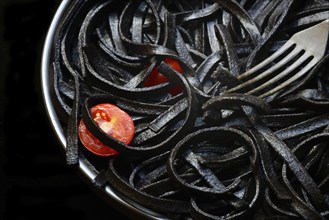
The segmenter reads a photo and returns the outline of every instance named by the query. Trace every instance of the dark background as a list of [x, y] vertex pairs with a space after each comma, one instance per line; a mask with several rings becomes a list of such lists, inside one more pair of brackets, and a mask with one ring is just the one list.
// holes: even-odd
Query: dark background
[[54, 134], [48, 122], [41, 94], [40, 69], [41, 53], [45, 37], [52, 18], [60, 2], [59, 0], [0, 0], [0, 32], [1, 36], [0, 53], [0, 160], [1, 167], [0, 172], [0, 220], [51, 219], [72, 219], [87, 220], [122, 219], [126, 218], [97, 195], [81, 178], [72, 168], [67, 166], [65, 162], [65, 157]]

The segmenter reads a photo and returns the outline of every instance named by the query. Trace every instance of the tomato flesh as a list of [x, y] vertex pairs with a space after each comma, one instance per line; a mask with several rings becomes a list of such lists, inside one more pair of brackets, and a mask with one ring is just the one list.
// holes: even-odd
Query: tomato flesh
[[[166, 82], [168, 82], [168, 78], [159, 72], [157, 67], [155, 67], [150, 74], [146, 79], [144, 82], [144, 86], [147, 87], [153, 86], [165, 83]], [[182, 73], [182, 69], [179, 63], [175, 60], [170, 58], [166, 58], [165, 60], [164, 58], [164, 62], [180, 73]], [[173, 95], [176, 95], [182, 92], [183, 88], [179, 86], [175, 86], [175, 87], [169, 90], [168, 92]]]
[[[132, 141], [134, 134], [134, 123], [130, 115], [115, 105], [108, 103], [104, 103], [93, 106], [90, 110], [91, 115], [96, 123], [105, 133], [114, 138], [122, 142], [127, 145]], [[86, 127], [82, 119], [81, 118], [78, 131], [79, 137], [82, 143], [88, 150], [97, 155], [102, 156], [113, 156], [118, 155], [117, 151], [104, 144], [93, 135]]]

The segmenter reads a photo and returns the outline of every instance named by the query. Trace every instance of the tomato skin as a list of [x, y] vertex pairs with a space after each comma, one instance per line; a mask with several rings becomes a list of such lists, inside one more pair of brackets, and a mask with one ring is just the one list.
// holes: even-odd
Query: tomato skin
[[[108, 103], [103, 103], [93, 106], [90, 110], [91, 116], [99, 127], [106, 133], [110, 136], [122, 142], [127, 145], [132, 141], [134, 134], [134, 124], [132, 118], [125, 112], [115, 105]], [[78, 134], [81, 141], [85, 148], [97, 155], [102, 156], [114, 156], [119, 155], [117, 151], [104, 144], [93, 135], [86, 127], [82, 119], [81, 118], [78, 130]]]
[[119, 154], [117, 151], [107, 146], [98, 140], [86, 127], [83, 121], [81, 119], [79, 126], [79, 136], [82, 143], [85, 147], [87, 149], [91, 152], [97, 155], [102, 156], [115, 156]]
[[[155, 67], [150, 74], [146, 79], [144, 82], [144, 86], [147, 87], [148, 87], [165, 83], [166, 82], [168, 82], [168, 78], [159, 72], [157, 67]], [[164, 62], [180, 73], [182, 73], [183, 72], [181, 67], [179, 63], [175, 60], [170, 58], [166, 58], [165, 57]], [[179, 86], [176, 86], [168, 91], [170, 94], [175, 95], [176, 95], [182, 92], [183, 89]]]

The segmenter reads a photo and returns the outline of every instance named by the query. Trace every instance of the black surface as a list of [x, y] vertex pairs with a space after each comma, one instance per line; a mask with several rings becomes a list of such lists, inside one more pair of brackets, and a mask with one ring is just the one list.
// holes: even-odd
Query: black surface
[[41, 95], [40, 70], [41, 53], [45, 37], [52, 18], [60, 2], [59, 0], [1, 0], [1, 14], [0, 77], [0, 112], [1, 116], [0, 121], [1, 130], [0, 137], [0, 160], [1, 164], [0, 183], [1, 194], [0, 196], [1, 220], [20, 219], [73, 219], [84, 220], [122, 219], [126, 218], [97, 195], [77, 174], [73, 169], [65, 164], [65, 158], [54, 135], [47, 118]]

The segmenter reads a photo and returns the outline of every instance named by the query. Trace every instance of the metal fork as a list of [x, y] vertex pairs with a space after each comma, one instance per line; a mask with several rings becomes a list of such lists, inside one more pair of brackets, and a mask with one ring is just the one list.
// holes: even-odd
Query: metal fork
[[[249, 70], [239, 75], [237, 78], [244, 82], [236, 86], [225, 91], [224, 93], [229, 93], [236, 92], [248, 86], [249, 90], [243, 93], [254, 95], [256, 92], [258, 97], [263, 98], [270, 96], [277, 92], [282, 90], [303, 76], [314, 66], [319, 62], [324, 55], [326, 50], [326, 45], [328, 40], [329, 30], [329, 18], [311, 27], [294, 34], [282, 47], [263, 61]], [[263, 84], [261, 80], [267, 80]]]

